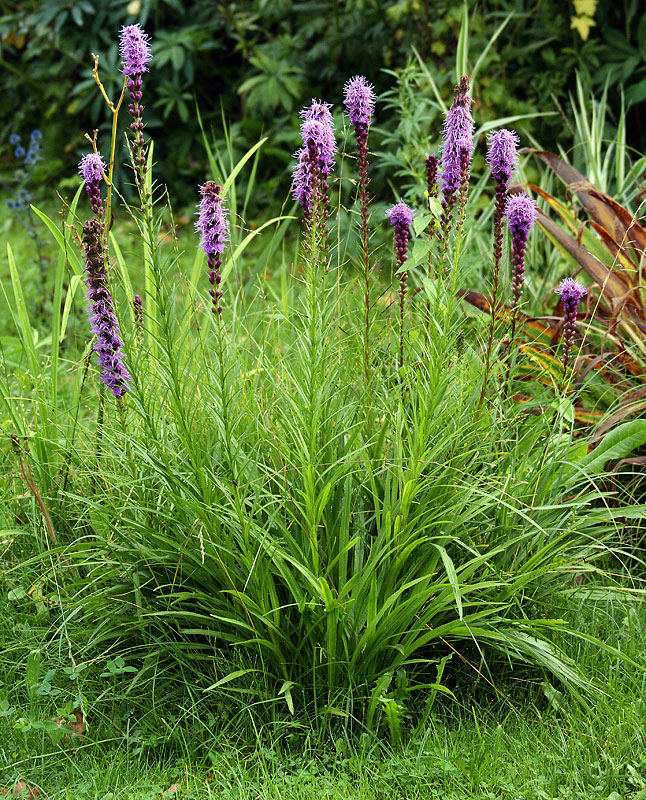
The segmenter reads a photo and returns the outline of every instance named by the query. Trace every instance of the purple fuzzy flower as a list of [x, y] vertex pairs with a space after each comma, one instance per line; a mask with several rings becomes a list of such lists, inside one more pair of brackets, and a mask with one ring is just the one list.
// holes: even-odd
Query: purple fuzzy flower
[[528, 236], [531, 228], [536, 220], [537, 212], [535, 201], [526, 194], [520, 193], [509, 196], [505, 208], [505, 213], [512, 238], [512, 289], [513, 293], [512, 310], [516, 313], [522, 290], [525, 267], [525, 253]]
[[495, 180], [499, 182], [508, 183], [518, 160], [517, 148], [520, 141], [516, 132], [504, 129], [489, 134], [488, 139], [489, 144], [486, 161]]
[[509, 228], [513, 237], [520, 236], [526, 239], [532, 226], [535, 222], [537, 217], [536, 202], [525, 193], [519, 193], [510, 196], [507, 201], [505, 209], [505, 215], [508, 220]]
[[209, 291], [212, 301], [212, 311], [221, 317], [222, 309], [220, 302], [223, 293], [220, 287], [222, 278], [220, 270], [222, 263], [221, 255], [224, 251], [229, 240], [229, 227], [223, 199], [220, 195], [221, 187], [213, 181], [207, 181], [200, 189], [201, 199], [199, 204], [198, 219], [195, 225], [196, 232], [200, 234], [200, 246], [207, 255], [209, 274], [209, 281], [213, 287]]
[[82, 238], [86, 261], [85, 275], [86, 297], [90, 304], [89, 317], [92, 333], [96, 338], [93, 349], [96, 354], [102, 370], [101, 379], [105, 386], [111, 390], [115, 397], [121, 397], [128, 389], [128, 385], [132, 379], [123, 362], [123, 345], [118, 322], [114, 309], [114, 302], [108, 287], [105, 269], [105, 254], [103, 241], [105, 230], [104, 223], [95, 217], [84, 224]]
[[198, 189], [202, 197], [199, 204], [198, 219], [195, 225], [195, 230], [201, 236], [199, 245], [207, 255], [214, 254], [222, 254], [229, 239], [229, 227], [225, 212], [224, 200], [220, 195], [221, 188], [213, 181], [208, 181]]
[[408, 231], [408, 229], [412, 223], [415, 214], [414, 210], [410, 209], [405, 203], [401, 202], [393, 206], [385, 212], [396, 231], [399, 230], [404, 230]]
[[306, 219], [309, 219], [315, 199], [322, 202], [324, 209], [327, 204], [327, 187], [326, 180], [335, 164], [336, 145], [333, 126], [333, 120], [330, 110], [331, 105], [314, 99], [310, 106], [301, 110], [300, 117], [304, 120], [300, 128], [304, 146], [298, 150], [295, 155], [297, 162], [293, 169], [292, 188], [294, 198], [298, 200], [304, 211]]
[[148, 207], [148, 193], [144, 178], [147, 169], [143, 135], [143, 122], [142, 117], [143, 107], [141, 103], [142, 93], [143, 73], [148, 71], [147, 64], [153, 59], [147, 35], [138, 23], [134, 25], [123, 26], [120, 32], [120, 53], [124, 63], [123, 74], [128, 76], [127, 86], [131, 101], [127, 109], [133, 120], [129, 127], [133, 133], [133, 149], [135, 181], [145, 208]]
[[140, 75], [148, 71], [147, 64], [153, 59], [149, 42], [149, 37], [138, 23], [122, 27], [119, 35], [120, 43], [120, 55], [124, 63], [123, 74], [127, 76]]
[[299, 114], [300, 118], [306, 121], [314, 120], [323, 123], [332, 129], [334, 125], [331, 112], [332, 104], [317, 100], [312, 99], [310, 106], [302, 108]]
[[460, 186], [461, 176], [465, 167], [464, 163], [465, 159], [469, 160], [473, 145], [474, 122], [471, 112], [471, 99], [468, 93], [468, 78], [464, 75], [454, 89], [455, 97], [444, 123], [443, 142], [442, 152], [443, 182], [442, 186], [444, 194], [455, 192]]
[[103, 214], [100, 190], [100, 182], [102, 179], [102, 172], [106, 170], [106, 166], [100, 154], [92, 152], [83, 156], [79, 164], [78, 169], [79, 173], [85, 182], [86, 190], [89, 195], [93, 212], [99, 217]]
[[79, 163], [78, 170], [81, 176], [87, 184], [99, 182], [102, 178], [102, 173], [106, 170], [106, 165], [99, 153], [92, 152], [83, 156]]
[[587, 293], [587, 289], [573, 278], [569, 277], [562, 280], [555, 292], [560, 295], [564, 310], [563, 332], [562, 333], [564, 349], [563, 356], [563, 370], [564, 368], [562, 388], [565, 386], [565, 382], [567, 375], [567, 368], [574, 339], [577, 315], [580, 302]]
[[566, 308], [573, 307], [577, 309], [582, 298], [587, 294], [587, 290], [581, 283], [570, 277], [562, 280], [555, 292], [560, 295], [563, 304]]
[[366, 78], [362, 76], [356, 76], [347, 81], [344, 87], [344, 105], [351, 124], [355, 127], [358, 125], [369, 127], [375, 108], [375, 101], [376, 99], [373, 86], [367, 82]]
[[334, 156], [336, 152], [336, 143], [333, 130], [327, 123], [312, 119], [304, 122], [301, 127], [301, 133], [303, 140], [305, 146], [309, 149], [315, 148], [320, 169], [323, 176], [327, 177], [334, 166], [335, 162]]

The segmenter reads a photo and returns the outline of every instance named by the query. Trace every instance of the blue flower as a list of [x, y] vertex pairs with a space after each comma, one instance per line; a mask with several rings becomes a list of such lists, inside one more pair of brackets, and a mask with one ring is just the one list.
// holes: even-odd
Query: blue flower
[[24, 148], [20, 146], [19, 146], [15, 148], [14, 154], [16, 158], [24, 158], [26, 154]]
[[21, 141], [21, 137], [15, 133], [10, 135], [9, 140], [10, 144], [12, 145], [16, 145]]
[[38, 130], [36, 129], [31, 132], [31, 139], [34, 140], [39, 141], [42, 137], [42, 133]]

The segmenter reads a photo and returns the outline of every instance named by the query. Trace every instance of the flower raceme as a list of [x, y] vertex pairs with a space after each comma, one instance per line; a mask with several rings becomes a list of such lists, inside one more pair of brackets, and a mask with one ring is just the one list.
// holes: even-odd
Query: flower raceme
[[133, 120], [130, 126], [133, 136], [134, 163], [135, 181], [144, 202], [147, 197], [144, 179], [146, 171], [146, 157], [144, 148], [142, 112], [144, 107], [141, 103], [142, 95], [142, 79], [143, 73], [148, 71], [147, 65], [152, 59], [152, 55], [148, 36], [138, 23], [121, 27], [120, 36], [120, 54], [123, 61], [123, 73], [127, 78], [127, 86], [131, 100], [128, 110]]
[[517, 310], [523, 287], [525, 267], [525, 253], [529, 232], [535, 221], [537, 214], [535, 201], [523, 192], [509, 197], [505, 207], [505, 214], [512, 239], [512, 309]]
[[86, 260], [85, 275], [86, 297], [89, 302], [89, 319], [92, 333], [96, 337], [93, 349], [101, 369], [101, 380], [117, 399], [126, 392], [132, 379], [123, 362], [123, 343], [114, 307], [114, 302], [108, 287], [105, 269], [104, 224], [99, 218], [93, 217], [84, 224], [82, 240]]
[[229, 226], [223, 199], [220, 194], [222, 188], [213, 181], [208, 181], [199, 188], [201, 199], [198, 206], [198, 219], [195, 224], [195, 231], [201, 235], [199, 245], [206, 254], [209, 271], [209, 281], [213, 287], [209, 291], [212, 301], [212, 312], [221, 316], [222, 308], [220, 301], [223, 293], [220, 287], [222, 278], [221, 273], [222, 255], [229, 240]]
[[366, 78], [362, 76], [356, 76], [347, 81], [344, 87], [344, 105], [351, 124], [355, 129], [359, 126], [369, 127], [374, 113], [376, 99], [373, 86], [369, 84]]
[[486, 160], [494, 180], [498, 183], [508, 184], [518, 160], [517, 148], [520, 142], [517, 132], [505, 129], [501, 129], [488, 135], [489, 145]]
[[[404, 203], [400, 202], [389, 209], [385, 212], [389, 218], [394, 230], [396, 261], [396, 267], [397, 271], [401, 270], [407, 258], [408, 244], [410, 233], [410, 227], [414, 218], [415, 212]], [[399, 367], [403, 367], [404, 357], [404, 314], [408, 275], [407, 271], [400, 271], [400, 342]]]
[[119, 48], [121, 57], [124, 63], [123, 70], [123, 74], [127, 76], [141, 75], [148, 70], [147, 64], [153, 59], [149, 42], [149, 37], [143, 30], [139, 24], [132, 24], [121, 28], [119, 36], [120, 42]]
[[300, 111], [300, 116], [303, 121], [301, 125], [301, 135], [304, 145], [295, 153], [296, 164], [293, 170], [292, 188], [294, 199], [298, 200], [307, 219], [311, 216], [313, 206], [321, 200], [325, 206], [327, 198], [327, 178], [335, 164], [336, 145], [333, 119], [330, 110], [332, 105], [313, 99], [311, 104]]
[[463, 76], [455, 87], [454, 94], [454, 100], [445, 120], [443, 128], [442, 161], [443, 172], [442, 179], [442, 190], [445, 195], [453, 193], [460, 188], [462, 175], [465, 169], [469, 166], [473, 144], [474, 121], [471, 112], [471, 99], [469, 95], [469, 85], [467, 76]]
[[93, 212], [98, 217], [103, 216], [103, 210], [100, 189], [100, 183], [103, 177], [103, 173], [106, 169], [106, 165], [99, 153], [92, 152], [83, 156], [79, 163], [78, 170], [85, 183], [86, 190], [89, 196]]
[[554, 291], [560, 296], [564, 311], [563, 334], [563, 339], [564, 351], [563, 355], [564, 371], [564, 378], [572, 346], [574, 341], [575, 329], [579, 305], [584, 296], [587, 294], [587, 290], [583, 285], [571, 277], [567, 277], [561, 281], [559, 285]]

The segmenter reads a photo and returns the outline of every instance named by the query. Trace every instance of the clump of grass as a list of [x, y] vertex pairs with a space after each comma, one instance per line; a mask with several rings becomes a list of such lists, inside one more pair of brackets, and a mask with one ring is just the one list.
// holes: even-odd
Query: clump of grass
[[[507, 391], [480, 395], [489, 378], [477, 342], [470, 340], [455, 291], [468, 238], [468, 194], [473, 131], [466, 75], [460, 79], [447, 124], [437, 263], [407, 307], [404, 275], [416, 276], [400, 242], [397, 265], [401, 284], [400, 337], [395, 349], [389, 343], [390, 307], [366, 329], [366, 294], [357, 297], [352, 274], [329, 270], [332, 220], [329, 189], [336, 147], [328, 103], [315, 102], [305, 110], [294, 185], [307, 224], [296, 271], [280, 264], [280, 290], [262, 284], [253, 302], [234, 279], [247, 244], [236, 218], [235, 177], [254, 153], [250, 152], [225, 176], [214, 173], [203, 186], [202, 249], [189, 276], [180, 272], [178, 255], [163, 255], [158, 241], [161, 195], [152, 178], [153, 146], [142, 139], [140, 70], [123, 78], [133, 99], [133, 169], [140, 205], [128, 209], [140, 232], [144, 288], [132, 286], [127, 254], [108, 236], [116, 268], [108, 267], [107, 247], [91, 255], [103, 259], [117, 299], [114, 318], [121, 326], [127, 375], [114, 399], [96, 387], [90, 354], [98, 348], [101, 366], [117, 356], [100, 341], [90, 341], [66, 391], [60, 392], [59, 344], [64, 317], [55, 302], [50, 362], [44, 368], [24, 302], [20, 277], [9, 250], [16, 318], [28, 371], [20, 387], [3, 378], [0, 391], [15, 443], [34, 466], [30, 490], [55, 534], [42, 561], [42, 583], [56, 587], [62, 626], [71, 616], [85, 621], [75, 660], [125, 645], [145, 661], [160, 653], [176, 663], [207, 698], [227, 698], [230, 708], [264, 722], [286, 718], [321, 731], [387, 732], [393, 748], [400, 749], [411, 731], [422, 735], [441, 698], [455, 698], [454, 663], [461, 659], [493, 688], [508, 663], [549, 675], [583, 702], [593, 685], [566, 643], [587, 635], [553, 611], [576, 591], [572, 575], [591, 575], [599, 595], [613, 596], [603, 571], [616, 545], [616, 521], [635, 509], [609, 507], [618, 497], [598, 484], [606, 461], [623, 457], [646, 438], [644, 425], [616, 431], [589, 454], [564, 415], [527, 413]], [[62, 232], [40, 213], [62, 249], [55, 280], [59, 302], [68, 265], [78, 284], [83, 268], [73, 244], [78, 192]], [[369, 215], [362, 212], [363, 259], [366, 266]], [[283, 231], [276, 226], [268, 250], [272, 258]], [[419, 236], [432, 221], [428, 214], [414, 230]], [[205, 256], [212, 302], [205, 300]], [[113, 110], [112, 165], [118, 104]], [[361, 199], [367, 199], [366, 177], [361, 176]]]

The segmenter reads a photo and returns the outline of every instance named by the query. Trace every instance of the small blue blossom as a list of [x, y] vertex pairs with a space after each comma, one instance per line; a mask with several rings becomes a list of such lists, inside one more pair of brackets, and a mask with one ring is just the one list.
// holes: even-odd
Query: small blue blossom
[[21, 141], [21, 137], [17, 134], [16, 135], [15, 133], [10, 135], [9, 140], [10, 144], [13, 145], [17, 145]]
[[30, 138], [33, 140], [39, 141], [42, 137], [42, 133], [38, 130], [36, 129], [31, 132]]
[[25, 149], [21, 146], [19, 146], [15, 148], [14, 154], [16, 158], [24, 158], [26, 154]]

